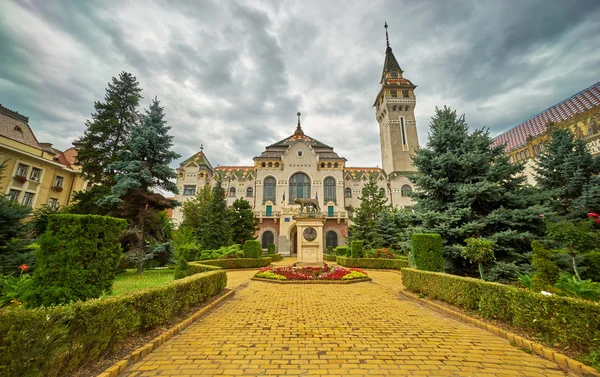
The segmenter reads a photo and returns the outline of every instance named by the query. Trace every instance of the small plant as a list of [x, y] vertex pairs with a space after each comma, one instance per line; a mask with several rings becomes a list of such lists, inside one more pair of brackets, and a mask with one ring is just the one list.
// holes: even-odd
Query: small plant
[[327, 254], [334, 254], [334, 247], [332, 246], [327, 246]]
[[0, 307], [11, 305], [18, 306], [26, 302], [27, 298], [32, 292], [32, 276], [23, 273], [30, 268], [25, 264], [23, 264], [17, 268], [21, 271], [19, 277], [8, 276], [3, 279], [2, 284], [2, 290], [0, 296]]
[[276, 254], [275, 253], [275, 246], [274, 244], [271, 244], [267, 245], [267, 251], [268, 255]]
[[532, 289], [532, 281], [533, 277], [531, 275], [525, 274], [518, 274], [517, 279], [519, 285], [523, 288]]
[[353, 271], [348, 274], [342, 277], [342, 281], [343, 280], [364, 279], [368, 277], [365, 273], [360, 272], [356, 271]]
[[22, 184], [26, 182], [27, 180], [28, 179], [24, 176], [20, 175], [16, 175], [15, 174], [14, 179], [17, 181]]
[[556, 287], [564, 294], [571, 297], [596, 301], [600, 301], [600, 284], [592, 282], [591, 280], [578, 280], [575, 276], [563, 275], [556, 284]]
[[483, 263], [491, 261], [495, 259], [494, 255], [494, 251], [495, 243], [491, 241], [485, 239], [479, 238], [469, 238], [464, 241], [468, 245], [462, 248], [462, 256], [467, 259], [472, 263], [477, 263], [478, 265], [480, 276], [482, 280], [485, 280], [483, 267]]

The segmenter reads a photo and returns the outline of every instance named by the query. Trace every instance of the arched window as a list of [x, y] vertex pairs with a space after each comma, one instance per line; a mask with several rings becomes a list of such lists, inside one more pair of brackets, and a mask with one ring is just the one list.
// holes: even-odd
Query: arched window
[[273, 167], [273, 163], [271, 162], [269, 162], [268, 165], [269, 168]]
[[330, 164], [329, 162], [327, 165], [327, 168], [331, 168], [332, 166], [331, 162]]
[[261, 165], [262, 168], [265, 168], [266, 167], [266, 163], [264, 161]]
[[338, 168], [339, 166], [339, 164], [338, 163], [334, 163], [334, 168]]
[[246, 191], [246, 197], [253, 197], [253, 189], [252, 187], [248, 187]]
[[347, 198], [351, 198], [352, 196], [352, 192], [351, 188], [345, 188], [345, 197]]
[[327, 203], [330, 201], [335, 203], [336, 201], [336, 183], [335, 179], [331, 177], [327, 177], [324, 181], [324, 202]]
[[401, 194], [404, 198], [405, 197], [409, 196], [410, 192], [412, 192], [412, 187], [410, 185], [406, 184], [401, 187]]
[[263, 249], [267, 249], [268, 247], [268, 245], [274, 244], [274, 235], [272, 231], [265, 231], [262, 235], [262, 247]]
[[275, 165], [276, 168], [279, 168], [280, 164], [279, 162], [276, 162]]
[[405, 106], [405, 111], [408, 111], [409, 110], [409, 106]]
[[234, 187], [230, 187], [229, 192], [229, 196], [231, 197], [235, 197], [236, 195], [236, 188]]
[[263, 196], [263, 202], [266, 202], [265, 203], [269, 201], [274, 202], [276, 201], [276, 180], [272, 177], [268, 177], [264, 179]]
[[396, 105], [394, 105], [392, 109], [394, 111], [396, 111]]
[[379, 190], [380, 194], [381, 192], [384, 196], [386, 193], [384, 188], [380, 188]]
[[338, 236], [336, 232], [331, 230], [326, 232], [326, 248], [331, 246], [332, 247], [334, 248], [338, 246]]
[[302, 173], [296, 173], [290, 178], [289, 189], [290, 193], [289, 198], [290, 202], [292, 202], [298, 198], [311, 198], [311, 185], [310, 178], [306, 174]]
[[325, 168], [325, 163], [322, 163], [320, 164], [321, 168]]

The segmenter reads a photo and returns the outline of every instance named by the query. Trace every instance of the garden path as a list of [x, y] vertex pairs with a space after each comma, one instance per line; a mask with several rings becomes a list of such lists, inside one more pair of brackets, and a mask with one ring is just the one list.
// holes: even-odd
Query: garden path
[[373, 282], [344, 285], [282, 285], [253, 281], [243, 285], [253, 273], [246, 271], [230, 271], [228, 275], [230, 288], [239, 287], [233, 297], [128, 369], [124, 375], [130, 377], [173, 376], [305, 376], [354, 377], [372, 375], [407, 376], [471, 376], [475, 377], [526, 376], [566, 376], [555, 363], [524, 352], [510, 345], [507, 341], [488, 332], [451, 318], [399, 293], [401, 287], [400, 274], [392, 272], [370, 271]]

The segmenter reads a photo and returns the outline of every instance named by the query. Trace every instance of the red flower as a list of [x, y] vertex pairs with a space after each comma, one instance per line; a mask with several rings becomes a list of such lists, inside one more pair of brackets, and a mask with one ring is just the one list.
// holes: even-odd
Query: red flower
[[598, 219], [600, 216], [599, 214], [592, 212], [591, 212], [586, 215], [590, 218], [593, 218]]
[[18, 269], [19, 269], [23, 272], [29, 269], [29, 266], [25, 264], [23, 264], [19, 266]]
[[539, 214], [538, 217], [540, 219], [544, 218], [544, 215], [543, 214]]
[[595, 223], [600, 223], [600, 219], [597, 218], [595, 221]]

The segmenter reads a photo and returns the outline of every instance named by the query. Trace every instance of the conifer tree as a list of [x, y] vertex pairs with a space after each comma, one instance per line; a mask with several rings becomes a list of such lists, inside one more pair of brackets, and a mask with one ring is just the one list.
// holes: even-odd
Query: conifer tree
[[254, 215], [251, 204], [246, 200], [242, 198], [238, 198], [234, 202], [230, 210], [232, 234], [233, 243], [242, 244], [247, 240], [255, 239], [254, 235], [258, 228], [258, 220]]
[[351, 240], [363, 241], [366, 248], [377, 247], [381, 241], [377, 231], [377, 222], [381, 213], [386, 207], [386, 198], [385, 191], [379, 188], [377, 184], [377, 179], [371, 174], [367, 183], [362, 190], [362, 196], [359, 198], [361, 203], [355, 214], [352, 218], [353, 223], [350, 227], [349, 231], [351, 235]]
[[115, 177], [115, 184], [111, 190], [111, 194], [99, 200], [98, 205], [117, 205], [119, 214], [130, 221], [138, 235], [139, 242], [135, 251], [142, 256], [137, 259], [139, 272], [143, 271], [143, 261], [146, 251], [144, 226], [147, 219], [151, 217], [158, 211], [173, 207], [179, 203], [167, 200], [162, 195], [154, 193], [152, 189], [160, 189], [178, 194], [178, 190], [172, 179], [176, 178], [176, 172], [168, 165], [181, 156], [171, 150], [173, 137], [168, 134], [170, 129], [165, 119], [164, 109], [160, 105], [159, 101], [154, 99], [142, 117], [143, 123], [132, 127], [125, 146], [118, 154], [118, 161], [111, 163], [108, 168], [118, 173]]
[[223, 246], [229, 246], [232, 242], [232, 232], [229, 214], [226, 202], [226, 195], [225, 190], [222, 186], [221, 178], [217, 177], [215, 186], [213, 186], [209, 203], [205, 208], [202, 215], [202, 221], [200, 227], [200, 240], [203, 248], [209, 250], [217, 249]]
[[374, 246], [397, 249], [398, 247], [398, 230], [395, 225], [394, 219], [391, 213], [387, 210], [383, 210], [380, 215], [376, 226], [378, 238]]
[[193, 232], [198, 239], [199, 237], [199, 233], [202, 221], [202, 216], [206, 207], [210, 201], [211, 195], [211, 187], [207, 184], [198, 190], [193, 198], [184, 202], [182, 206], [183, 219], [181, 225], [183, 227], [187, 227], [193, 230]]
[[467, 237], [480, 237], [488, 239], [496, 244], [495, 253], [497, 261], [527, 263], [526, 253], [531, 250], [530, 244], [535, 238], [544, 235], [544, 225], [538, 214], [548, 213], [532, 189], [524, 185], [523, 166], [519, 164], [511, 164], [503, 152], [504, 146], [490, 147], [491, 139], [487, 130], [477, 130], [470, 134], [464, 116], [458, 117], [455, 111], [445, 107], [437, 110], [430, 124], [431, 129], [427, 147], [416, 151], [413, 161], [419, 172], [411, 178], [418, 188], [412, 195], [416, 203], [414, 208], [419, 227], [418, 232], [440, 233], [445, 243], [445, 256], [453, 263], [456, 272], [475, 272], [461, 257], [461, 246]]

